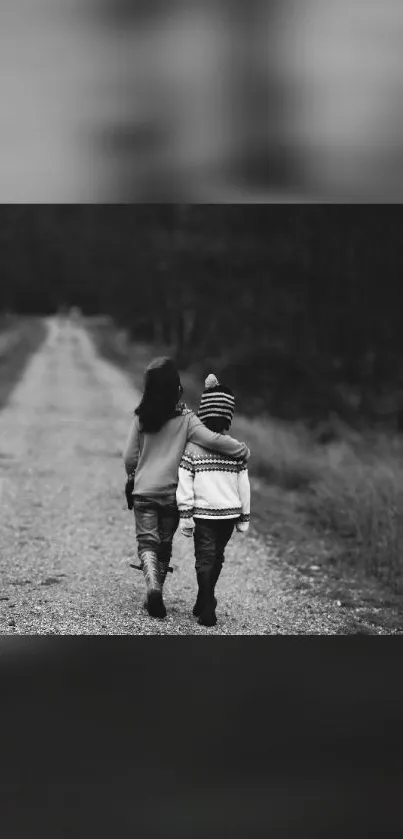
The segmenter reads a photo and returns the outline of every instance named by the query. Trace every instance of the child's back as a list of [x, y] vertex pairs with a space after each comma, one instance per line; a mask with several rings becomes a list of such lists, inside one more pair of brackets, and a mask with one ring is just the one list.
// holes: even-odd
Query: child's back
[[[236, 525], [237, 531], [246, 532], [249, 526], [250, 510], [250, 487], [246, 461], [236, 461], [232, 456], [204, 450], [201, 446], [189, 443], [180, 464], [178, 487], [176, 495], [180, 518], [180, 524], [183, 534], [189, 536], [194, 533], [196, 575], [198, 582], [198, 593], [193, 613], [202, 625], [211, 626], [216, 623], [215, 609], [217, 602], [215, 596], [215, 587], [222, 569], [225, 548]], [[230, 427], [235, 407], [234, 395], [228, 388], [220, 385], [214, 374], [207, 377], [199, 409], [199, 416], [210, 430], [223, 432]]]
[[243, 521], [249, 521], [249, 509], [245, 511], [250, 501], [248, 476], [246, 463], [218, 453], [207, 451], [197, 444], [191, 443], [187, 446], [180, 465], [177, 498], [181, 518], [191, 517], [205, 519], [230, 519], [234, 518]]

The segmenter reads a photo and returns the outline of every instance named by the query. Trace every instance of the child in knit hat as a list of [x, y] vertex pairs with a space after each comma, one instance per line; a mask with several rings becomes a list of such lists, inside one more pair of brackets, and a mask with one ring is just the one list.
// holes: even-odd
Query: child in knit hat
[[[216, 606], [215, 587], [223, 566], [225, 548], [235, 529], [244, 534], [249, 530], [250, 513], [250, 487], [246, 463], [205, 449], [194, 443], [188, 443], [180, 464], [176, 499], [180, 517], [180, 529], [184, 536], [194, 536], [195, 558], [198, 592], [193, 611], [200, 625], [211, 626], [216, 625]], [[214, 374], [209, 374], [205, 381], [205, 389], [202, 395], [198, 415], [201, 420], [211, 431], [224, 433], [229, 430], [235, 410], [235, 400], [231, 389], [220, 385]]]

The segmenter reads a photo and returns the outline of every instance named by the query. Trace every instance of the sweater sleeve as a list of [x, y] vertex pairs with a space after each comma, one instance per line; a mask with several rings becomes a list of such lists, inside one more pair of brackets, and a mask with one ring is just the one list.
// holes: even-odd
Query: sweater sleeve
[[139, 457], [140, 449], [139, 426], [137, 417], [135, 417], [128, 439], [124, 455], [124, 464], [128, 476], [133, 475], [137, 467]]
[[178, 472], [178, 483], [176, 497], [177, 505], [179, 510], [180, 518], [192, 518], [194, 511], [194, 480], [195, 472], [193, 460], [191, 454], [185, 450]]
[[195, 414], [191, 414], [189, 420], [187, 441], [196, 443], [202, 447], [234, 458], [248, 460], [250, 456], [250, 452], [245, 443], [241, 443], [230, 436], [212, 432], [207, 428]]
[[240, 470], [238, 474], [238, 489], [242, 507], [242, 512], [240, 518], [241, 522], [250, 522], [250, 485], [248, 471], [245, 464]]

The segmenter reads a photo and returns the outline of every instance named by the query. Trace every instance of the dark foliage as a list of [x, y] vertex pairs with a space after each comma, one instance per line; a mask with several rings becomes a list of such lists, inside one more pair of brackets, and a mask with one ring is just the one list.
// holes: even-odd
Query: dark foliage
[[333, 411], [351, 423], [360, 415], [373, 419], [380, 415], [395, 422], [402, 413], [400, 391], [402, 376], [403, 332], [401, 328], [403, 256], [401, 237], [402, 208], [398, 205], [259, 206], [139, 205], [131, 206], [34, 206], [0, 208], [0, 310], [40, 314], [78, 305], [87, 314], [108, 313], [137, 340], [166, 345], [182, 367], [192, 365], [204, 373], [214, 368], [253, 411], [264, 408], [290, 419], [301, 416], [323, 420]]

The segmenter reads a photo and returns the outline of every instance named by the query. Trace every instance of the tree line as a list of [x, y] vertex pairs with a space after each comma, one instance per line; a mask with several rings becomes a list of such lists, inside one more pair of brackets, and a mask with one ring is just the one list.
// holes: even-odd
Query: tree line
[[349, 421], [360, 414], [370, 417], [393, 394], [391, 414], [398, 415], [403, 369], [402, 291], [403, 251], [401, 232], [402, 211], [400, 205], [160, 205], [16, 206], [0, 207], [0, 311], [47, 314], [76, 305], [86, 314], [108, 314], [136, 340], [166, 345], [181, 365], [204, 370], [213, 366], [233, 385], [251, 411], [264, 408], [286, 417], [306, 416], [320, 418], [335, 410]]

